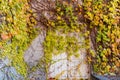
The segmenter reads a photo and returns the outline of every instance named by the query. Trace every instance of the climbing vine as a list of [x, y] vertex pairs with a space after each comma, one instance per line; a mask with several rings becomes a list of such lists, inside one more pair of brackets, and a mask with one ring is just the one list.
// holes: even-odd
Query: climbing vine
[[96, 37], [92, 36], [90, 37], [95, 39], [93, 39], [94, 45], [93, 44], [94, 48], [95, 51], [92, 50], [90, 51], [92, 55], [93, 61], [93, 67], [94, 71], [98, 73], [99, 74], [115, 75], [119, 74], [120, 68], [120, 36], [120, 6], [119, 8], [120, 1], [118, 0], [113, 0], [109, 1], [103, 0], [84, 0], [85, 15], [84, 15], [87, 20], [89, 21], [89, 26], [88, 24], [89, 29], [91, 32], [93, 31], [95, 36]]
[[[48, 20], [48, 23], [47, 24], [49, 25], [47, 29], [46, 37], [44, 43], [45, 60], [47, 65], [46, 69], [47, 69], [48, 69], [49, 65], [53, 63], [52, 58], [53, 56], [64, 53], [65, 52], [68, 57], [68, 59], [72, 56], [79, 57], [80, 55], [80, 54], [79, 50], [84, 48], [85, 49], [87, 45], [87, 43], [86, 45], [87, 40], [84, 41], [83, 37], [84, 38], [90, 33], [86, 31], [85, 32], [86, 24], [85, 26], [84, 22], [80, 22], [79, 20], [82, 15], [80, 11], [78, 11], [82, 9], [81, 5], [78, 4], [75, 6], [72, 5], [67, 3], [66, 1], [65, 5], [63, 2], [63, 4], [59, 2], [56, 2], [55, 9], [55, 17], [54, 15], [55, 19], [53, 20]], [[47, 70], [45, 70], [47, 71], [49, 70]], [[76, 16], [77, 15], [79, 16]], [[86, 34], [83, 34], [84, 33]]]
[[14, 66], [19, 73], [23, 76], [26, 77], [27, 71], [27, 66], [25, 62], [24, 63], [23, 55], [24, 57], [24, 52], [29, 45], [32, 39], [35, 37], [36, 33], [36, 29], [33, 27], [36, 23], [37, 22], [33, 19], [29, 17], [32, 16], [32, 12], [29, 7], [27, 0], [0, 0], [0, 22], [1, 20], [0, 27], [0, 58], [8, 58], [11, 62], [12, 63], [7, 66]]
[[[93, 69], [96, 73], [101, 74], [107, 74], [116, 75], [120, 73], [120, 20], [120, 1], [118, 0], [84, 0], [82, 5], [81, 5], [77, 3], [73, 0], [69, 2], [65, 1], [56, 0], [54, 6], [50, 7], [49, 4], [51, 0], [48, 1], [47, 6], [45, 6], [45, 9], [38, 7], [37, 6], [36, 13], [39, 13], [40, 20], [35, 17], [34, 16], [33, 12], [30, 10], [29, 5], [27, 0], [0, 0], [0, 58], [8, 58], [11, 62], [10, 66], [11, 65], [15, 67], [19, 73], [26, 77], [27, 71], [27, 66], [23, 59], [23, 56], [24, 52], [29, 45], [32, 39], [35, 37], [36, 33], [36, 29], [33, 27], [36, 23], [36, 21], [40, 22], [45, 28], [46, 32], [46, 36], [45, 40], [43, 44], [44, 48], [45, 58], [46, 64], [49, 65], [52, 61], [52, 57], [53, 55], [57, 55], [64, 52], [68, 55], [68, 59], [69, 59], [71, 55], [78, 57], [79, 55], [79, 50], [85, 48], [89, 54], [88, 55], [88, 61], [90, 61], [93, 65]], [[49, 14], [53, 14], [52, 19], [50, 19], [46, 18], [44, 14], [45, 12], [44, 10], [48, 11]], [[93, 47], [91, 49], [90, 47], [92, 43]], [[43, 3], [38, 1], [37, 3]], [[33, 8], [35, 7], [30, 6]], [[52, 1], [51, 4], [53, 4]]]
[[[79, 40], [75, 38], [75, 36], [70, 37], [70, 33], [74, 33], [74, 32], [79, 34], [83, 33], [83, 35], [81, 35], [85, 37], [85, 43], [84, 43], [87, 49], [86, 49], [90, 55], [88, 55], [88, 61], [91, 61], [91, 64], [93, 64], [93, 69], [96, 73], [100, 74], [115, 75], [119, 74], [120, 64], [120, 55], [119, 57], [120, 49], [120, 31], [119, 18], [120, 20], [119, 14], [120, 16], [119, 7], [120, 1], [118, 0], [107, 1], [103, 0], [84, 0], [83, 5], [83, 6], [78, 5], [77, 7], [70, 4], [60, 4], [56, 6], [56, 20], [52, 21], [49, 21], [49, 26], [48, 31], [45, 42], [44, 41], [45, 54], [47, 61], [46, 59], [47, 62], [51, 59], [53, 54], [58, 54], [62, 52], [67, 52], [68, 55], [76, 55], [76, 53], [81, 47], [82, 46], [78, 44], [79, 42]], [[82, 22], [80, 26], [79, 22], [79, 18], [80, 15], [84, 16]], [[90, 47], [91, 45], [92, 44], [93, 44], [93, 48], [91, 49]], [[75, 15], [79, 15], [79, 16], [75, 16]], [[90, 45], [90, 40], [91, 42], [91, 44]], [[79, 10], [78, 12], [76, 11]], [[87, 29], [86, 27], [87, 25]]]

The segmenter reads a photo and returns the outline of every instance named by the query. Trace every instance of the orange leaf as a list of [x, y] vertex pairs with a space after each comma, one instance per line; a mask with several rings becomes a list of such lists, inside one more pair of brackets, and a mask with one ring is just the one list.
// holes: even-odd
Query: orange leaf
[[1, 37], [4, 41], [5, 40], [9, 39], [9, 35], [7, 34], [3, 34], [2, 32]]
[[1, 49], [4, 47], [0, 46], [0, 50]]

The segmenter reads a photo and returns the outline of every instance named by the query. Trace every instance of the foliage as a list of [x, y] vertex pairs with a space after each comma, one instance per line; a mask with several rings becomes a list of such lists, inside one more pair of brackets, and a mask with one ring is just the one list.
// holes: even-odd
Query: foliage
[[[86, 50], [91, 54], [88, 54], [88, 61], [90, 61], [93, 65], [94, 71], [100, 74], [119, 74], [120, 66], [120, 59], [119, 61], [120, 55], [120, 48], [119, 50], [120, 44], [120, 26], [119, 22], [120, 16], [119, 12], [120, 6], [119, 8], [120, 1], [118, 0], [107, 1], [105, 0], [84, 0], [83, 5], [84, 6], [80, 6], [78, 3], [76, 7], [74, 4], [62, 3], [57, 3], [56, 8], [56, 16], [55, 20], [52, 20], [48, 21], [48, 25], [49, 25], [45, 42], [44, 43], [45, 52], [46, 60], [47, 63], [52, 60], [51, 59], [53, 54], [55, 55], [63, 52], [67, 52], [68, 55], [76, 55], [76, 54], [78, 51], [83, 45], [75, 45], [80, 42], [79, 41], [76, 37], [70, 36], [70, 33], [77, 33], [81, 35], [82, 32], [82, 35], [85, 39], [83, 44], [86, 44], [83, 46], [86, 46]], [[93, 46], [94, 50], [89, 47], [91, 46], [89, 37], [91, 39]], [[82, 21], [80, 21], [80, 16], [84, 16]], [[86, 27], [87, 25], [87, 29]]]
[[0, 14], [2, 21], [2, 23], [0, 23], [0, 58], [8, 58], [11, 62], [10, 66], [11, 65], [14, 66], [19, 73], [25, 77], [26, 77], [27, 71], [26, 73], [27, 69], [27, 66], [23, 59], [23, 56], [24, 52], [29, 45], [32, 39], [35, 37], [36, 33], [36, 29], [33, 27], [36, 23], [34, 19], [30, 19], [31, 14], [27, 12], [31, 12], [32, 13], [29, 7], [27, 0], [0, 0]]
[[120, 1], [118, 0], [111, 0], [107, 2], [106, 0], [85, 0], [84, 2], [85, 14], [85, 18], [90, 22], [88, 27], [89, 27], [90, 30], [94, 29], [96, 34], [94, 35], [97, 37], [92, 37], [90, 38], [94, 38], [95, 43], [94, 47], [95, 51], [95, 54], [94, 51], [91, 51], [93, 56], [92, 55], [93, 60], [92, 61], [94, 65], [93, 64], [94, 71], [100, 74], [115, 74], [119, 74], [120, 68], [120, 36], [120, 21], [119, 23], [120, 18], [120, 14], [119, 9], [120, 11], [120, 5], [119, 7]]
[[79, 15], [79, 12], [76, 13], [76, 9], [79, 10], [80, 10], [81, 6], [77, 4], [75, 8], [74, 6], [67, 3], [63, 4], [59, 2], [56, 2], [56, 6], [55, 11], [56, 11], [54, 15], [55, 15], [55, 19], [53, 20], [49, 20], [47, 24], [49, 25], [47, 29], [46, 40], [45, 38], [44, 44], [44, 48], [46, 64], [49, 66], [47, 68], [50, 66], [48, 65], [52, 63], [52, 56], [55, 55], [56, 55], [66, 52], [66, 53], [68, 57], [68, 60], [73, 54], [73, 56], [78, 57], [80, 53], [79, 52], [80, 49], [84, 47], [85, 47], [85, 43], [81, 38], [85, 37], [85, 35], [83, 34], [82, 36], [82, 33], [85, 33], [87, 32], [83, 30], [85, 29], [83, 28], [87, 27], [81, 22], [80, 24], [79, 19], [80, 18], [74, 15]]
[[[116, 74], [120, 72], [120, 19], [120, 1], [118, 0], [85, 0], [83, 1], [83, 5], [76, 4], [72, 4], [72, 3], [68, 4], [67, 2], [56, 0], [55, 3], [56, 3], [54, 8], [52, 5], [54, 15], [53, 17], [54, 19], [41, 18], [41, 22], [45, 25], [47, 29], [45, 30], [47, 31], [45, 40], [43, 44], [44, 45], [45, 59], [47, 65], [49, 66], [49, 65], [52, 61], [52, 57], [53, 55], [57, 55], [61, 53], [66, 52], [68, 56], [68, 60], [71, 55], [78, 57], [80, 53], [78, 53], [81, 48], [86, 48], [86, 49], [90, 54], [88, 55], [88, 59], [93, 65], [94, 71], [100, 74], [105, 74], [105, 73], [109, 74], [114, 73]], [[23, 56], [24, 52], [29, 45], [31, 41], [35, 36], [36, 35], [36, 31], [37, 30], [32, 27], [36, 24], [36, 22], [32, 16], [32, 12], [29, 7], [27, 0], [0, 0], [0, 58], [9, 58], [12, 62], [13, 63], [9, 65], [13, 65], [16, 68], [18, 72], [26, 77], [26, 74], [27, 66], [23, 60]], [[94, 48], [93, 50], [89, 47], [91, 46], [89, 37], [91, 40]], [[36, 10], [42, 10], [40, 11], [39, 11], [43, 18], [42, 12], [43, 8], [39, 9]], [[83, 41], [80, 39], [84, 37]], [[76, 1], [72, 0], [73, 3]], [[45, 22], [43, 21], [46, 20]]]

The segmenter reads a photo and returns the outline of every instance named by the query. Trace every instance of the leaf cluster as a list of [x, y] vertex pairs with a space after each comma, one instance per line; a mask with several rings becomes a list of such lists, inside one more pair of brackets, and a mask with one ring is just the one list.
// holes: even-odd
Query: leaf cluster
[[14, 66], [19, 73], [25, 77], [26, 77], [27, 73], [27, 67], [26, 63], [25, 63], [23, 58], [24, 54], [24, 52], [29, 45], [31, 41], [36, 35], [36, 30], [33, 26], [36, 24], [35, 20], [29, 18], [31, 17], [29, 16], [33, 15], [27, 12], [30, 11], [30, 10], [27, 0], [0, 0], [0, 16], [2, 17], [0, 17], [2, 21], [2, 23], [0, 23], [0, 58], [8, 58], [11, 62], [10, 66]]

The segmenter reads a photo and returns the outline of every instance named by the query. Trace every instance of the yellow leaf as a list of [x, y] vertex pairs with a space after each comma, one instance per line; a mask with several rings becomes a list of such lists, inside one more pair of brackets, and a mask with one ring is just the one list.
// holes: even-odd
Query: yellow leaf
[[58, 8], [57, 11], [60, 11], [61, 9], [62, 8]]
[[109, 66], [111, 65], [107, 65], [106, 67], [107, 71], [109, 71], [111, 67]]
[[61, 20], [61, 17], [59, 16], [56, 17], [58, 18], [56, 19]]

